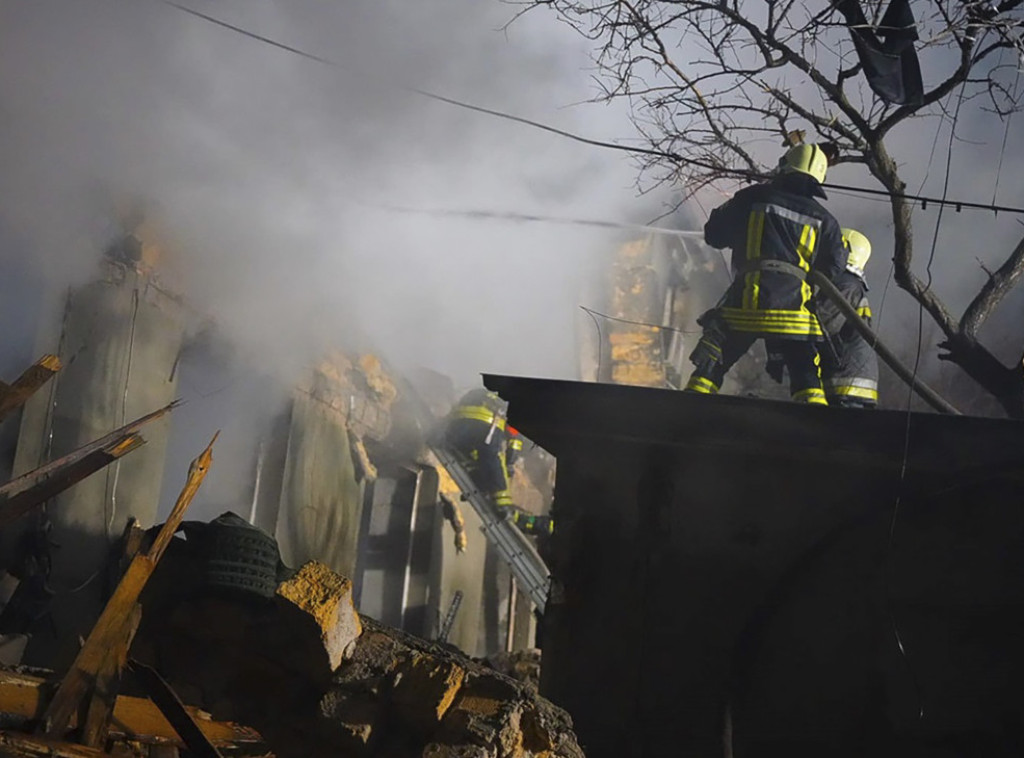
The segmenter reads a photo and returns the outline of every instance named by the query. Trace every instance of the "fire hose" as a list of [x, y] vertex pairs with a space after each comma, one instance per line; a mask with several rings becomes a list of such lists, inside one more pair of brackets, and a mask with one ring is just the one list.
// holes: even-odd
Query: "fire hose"
[[807, 274], [807, 280], [818, 287], [820, 291], [834, 303], [883, 361], [929, 405], [940, 412], [959, 416], [962, 413], [916, 376], [915, 372], [909, 370], [880, 339], [876, 332], [860, 317], [855, 307], [846, 300], [833, 283], [817, 271], [812, 271]]

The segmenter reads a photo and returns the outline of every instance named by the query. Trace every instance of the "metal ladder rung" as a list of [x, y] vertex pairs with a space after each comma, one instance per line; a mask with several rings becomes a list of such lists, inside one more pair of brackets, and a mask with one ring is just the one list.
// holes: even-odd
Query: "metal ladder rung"
[[488, 498], [479, 493], [468, 474], [453, 454], [443, 447], [431, 447], [432, 451], [446, 469], [483, 522], [482, 530], [486, 539], [499, 550], [523, 591], [528, 595], [540, 613], [544, 612], [550, 582], [548, 569], [543, 560], [516, 527], [497, 516]]

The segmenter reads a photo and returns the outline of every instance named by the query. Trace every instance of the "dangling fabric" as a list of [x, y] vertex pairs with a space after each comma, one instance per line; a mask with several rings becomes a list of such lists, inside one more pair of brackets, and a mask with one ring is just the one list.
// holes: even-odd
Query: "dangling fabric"
[[836, 6], [845, 18], [868, 83], [873, 92], [885, 102], [900, 105], [919, 105], [923, 99], [923, 84], [919, 61], [913, 43], [919, 39], [915, 21], [909, 0], [892, 0], [876, 30], [870, 26], [858, 0], [838, 0]]

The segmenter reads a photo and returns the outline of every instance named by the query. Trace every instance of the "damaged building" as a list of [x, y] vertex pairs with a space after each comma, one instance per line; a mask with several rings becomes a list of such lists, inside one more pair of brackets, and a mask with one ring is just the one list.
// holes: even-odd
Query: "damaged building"
[[[1017, 755], [1024, 739], [1016, 634], [1024, 607], [1024, 522], [1017, 516], [1019, 422], [921, 413], [824, 409], [749, 397], [701, 397], [678, 392], [703, 299], [722, 262], [692, 237], [650, 234], [619, 245], [581, 353], [581, 382], [486, 376], [484, 384], [510, 403], [509, 418], [530, 442], [512, 480], [515, 503], [556, 519], [540, 598], [516, 560], [536, 560], [528, 544], [510, 558], [458, 467], [450, 464], [435, 429], [458, 395], [440, 375], [401, 376], [371, 352], [332, 350], [288, 383], [261, 375], [267, 402], [241, 442], [212, 441], [187, 470], [173, 459], [178, 444], [195, 453], [195, 439], [176, 439], [179, 383], [213, 375], [207, 396], [218, 404], [256, 372], [222, 346], [206, 320], [160, 281], [157, 247], [130, 235], [104, 257], [99, 277], [65, 297], [59, 333], [42, 335], [37, 352], [52, 352], [0, 392], [0, 421], [19, 426], [10, 482], [0, 487], [0, 517], [6, 562], [0, 616], [0, 754], [79, 757], [204, 755], [531, 758], [686, 755], [704, 757]], [[223, 448], [235, 466], [210, 497], [221, 516], [195, 519], [186, 512]]]
[[[481, 535], [479, 520], [428, 446], [437, 425], [455, 399], [455, 388], [441, 377], [427, 383], [428, 399], [375, 356], [334, 350], [289, 385], [264, 380], [263, 397], [272, 398], [246, 429], [253, 438], [234, 441], [234, 470], [213, 505], [236, 514], [275, 537], [287, 566], [316, 560], [353, 580], [353, 595], [360, 610], [390, 625], [435, 640], [447, 615], [446, 641], [478, 657], [533, 647], [535, 626], [529, 599], [518, 592], [508, 570]], [[37, 339], [37, 352], [51, 351], [65, 366], [49, 385], [28, 400], [21, 415], [11, 467], [16, 477], [67, 454], [181, 395], [179, 384], [212, 379], [216, 391], [256, 372], [235, 357], [203, 316], [161, 282], [159, 262], [162, 252], [143, 226], [117, 240], [103, 255], [99, 277], [66, 293], [57, 334], [47, 328]], [[146, 526], [156, 522], [158, 502], [173, 496], [174, 483], [163, 478], [180, 437], [171, 414], [147, 423], [144, 447], [132, 455], [132, 465], [119, 461], [51, 499], [45, 507], [2, 531], [6, 568], [11, 577], [33, 575], [44, 596], [34, 599], [31, 614], [10, 612], [0, 619], [0, 632], [28, 636], [26, 663], [67, 663], [109, 594], [108, 553], [131, 517]], [[531, 444], [514, 482], [519, 500], [541, 511], [550, 505], [552, 458]], [[465, 543], [456, 548], [456, 522]]]

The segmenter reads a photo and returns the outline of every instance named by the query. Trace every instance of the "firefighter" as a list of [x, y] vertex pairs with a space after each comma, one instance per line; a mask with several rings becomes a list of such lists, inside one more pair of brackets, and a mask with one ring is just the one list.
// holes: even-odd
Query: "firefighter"
[[[872, 347], [830, 300], [819, 296], [816, 311], [826, 338], [821, 354], [823, 385], [829, 404], [844, 407], [875, 408], [878, 401], [878, 358]], [[858, 315], [871, 325], [871, 310], [866, 294], [868, 286], [864, 278], [864, 270], [871, 253], [871, 245], [867, 237], [856, 230], [845, 228], [840, 231], [849, 254], [846, 268], [834, 282], [847, 301], [857, 309]]]
[[524, 533], [533, 535], [550, 534], [554, 523], [550, 517], [533, 515], [519, 509], [513, 504], [509, 490], [509, 478], [506, 460], [507, 450], [507, 404], [495, 393], [482, 389], [475, 389], [464, 395], [450, 415], [444, 433], [445, 443], [457, 456], [476, 486], [489, 497], [499, 513], [510, 520]]
[[713, 210], [704, 228], [705, 241], [714, 248], [732, 248], [733, 281], [717, 307], [707, 312], [698, 321], [705, 331], [689, 359], [696, 365], [685, 391], [716, 394], [727, 372], [758, 338], [764, 338], [768, 353], [780, 355], [789, 371], [792, 399], [800, 402], [828, 404], [821, 381], [817, 346], [824, 334], [810, 306], [812, 292], [805, 275], [813, 268], [833, 280], [845, 269], [847, 257], [837, 221], [815, 198], [826, 198], [822, 188], [829, 161], [820, 145], [801, 145], [790, 148], [780, 161], [778, 173], [769, 181], [740, 190], [727, 202]]

